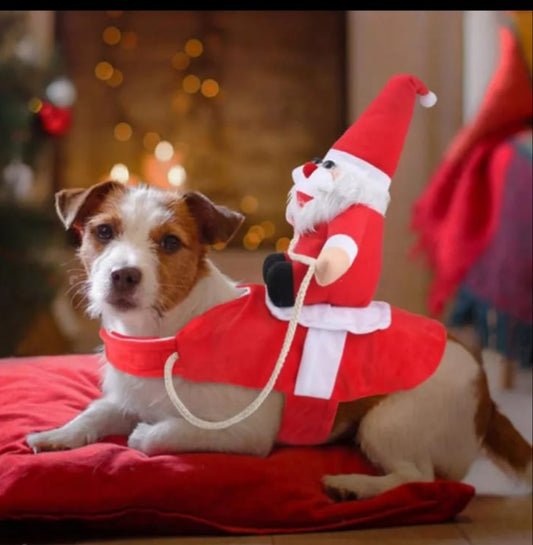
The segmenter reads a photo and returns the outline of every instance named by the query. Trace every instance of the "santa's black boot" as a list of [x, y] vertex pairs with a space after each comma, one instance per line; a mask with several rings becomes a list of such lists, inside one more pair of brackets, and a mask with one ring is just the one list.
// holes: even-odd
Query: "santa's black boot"
[[295, 301], [294, 296], [294, 288], [292, 264], [284, 260], [280, 261], [278, 260], [269, 267], [265, 275], [265, 283], [267, 287], [267, 291], [270, 299], [275, 306], [282, 307], [289, 307], [293, 306]]
[[263, 262], [263, 266], [262, 271], [263, 280], [266, 284], [267, 278], [267, 274], [269, 270], [273, 265], [277, 263], [286, 261], [286, 255], [282, 252], [275, 252], [277, 253], [272, 253], [266, 256]]

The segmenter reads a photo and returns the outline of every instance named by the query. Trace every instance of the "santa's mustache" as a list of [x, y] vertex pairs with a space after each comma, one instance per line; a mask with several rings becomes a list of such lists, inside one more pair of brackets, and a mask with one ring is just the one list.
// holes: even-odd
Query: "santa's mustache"
[[328, 192], [332, 190], [334, 186], [333, 174], [330, 170], [323, 168], [318, 168], [312, 172], [310, 176], [306, 177], [303, 171], [304, 167], [301, 166], [294, 169], [292, 173], [293, 181], [298, 190], [313, 196], [317, 196], [317, 191]]

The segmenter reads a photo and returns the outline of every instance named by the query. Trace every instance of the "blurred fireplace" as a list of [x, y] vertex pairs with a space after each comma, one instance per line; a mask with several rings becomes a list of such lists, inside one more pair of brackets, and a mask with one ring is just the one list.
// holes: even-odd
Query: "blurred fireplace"
[[[57, 34], [65, 59], [67, 72], [77, 88], [73, 126], [60, 142], [57, 181], [59, 187], [87, 186], [108, 176], [114, 164], [126, 165], [132, 178], [170, 187], [167, 172], [171, 166], [178, 166], [177, 172], [186, 172], [185, 188], [201, 190], [219, 203], [245, 211], [248, 220], [233, 245], [271, 249], [280, 238], [292, 235], [284, 216], [287, 193], [291, 185], [291, 172], [294, 167], [311, 158], [326, 152], [345, 127], [345, 11], [57, 11]], [[171, 143], [175, 154], [163, 164], [154, 157], [154, 146], [158, 139]]]

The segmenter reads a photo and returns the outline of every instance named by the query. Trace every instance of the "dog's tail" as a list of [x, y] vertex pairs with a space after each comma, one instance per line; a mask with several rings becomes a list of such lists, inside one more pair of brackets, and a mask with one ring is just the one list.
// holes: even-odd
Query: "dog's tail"
[[533, 486], [532, 466], [533, 454], [533, 448], [520, 433], [506, 416], [499, 411], [496, 405], [492, 401], [492, 409], [483, 443], [483, 446], [490, 459], [504, 472], [518, 481], [526, 483], [530, 488]]

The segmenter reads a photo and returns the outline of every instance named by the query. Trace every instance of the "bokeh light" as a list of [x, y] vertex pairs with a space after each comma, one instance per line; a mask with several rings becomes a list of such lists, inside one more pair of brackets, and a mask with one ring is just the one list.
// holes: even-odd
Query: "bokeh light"
[[167, 175], [169, 184], [174, 187], [180, 187], [184, 185], [186, 180], [186, 171], [182, 165], [173, 165], [169, 170]]
[[263, 229], [265, 238], [272, 238], [274, 235], [276, 230], [275, 225], [272, 221], [268, 220], [265, 220], [260, 224]]
[[240, 208], [243, 213], [248, 214], [252, 214], [256, 212], [258, 208], [258, 201], [257, 197], [250, 195], [246, 195], [241, 199], [240, 204]]
[[109, 26], [104, 29], [102, 36], [103, 41], [108, 45], [112, 46], [118, 44], [121, 38], [121, 31], [115, 26]]
[[117, 69], [114, 69], [112, 74], [110, 78], [106, 80], [106, 82], [109, 86], [113, 87], [117, 87], [122, 84], [124, 77], [122, 71]]
[[154, 150], [154, 154], [156, 158], [160, 161], [167, 161], [171, 159], [174, 153], [174, 149], [172, 145], [167, 141], [160, 141], [156, 146]]
[[43, 105], [42, 100], [37, 97], [34, 97], [29, 100], [28, 105], [29, 110], [34, 113], [38, 113], [41, 109]]
[[114, 135], [116, 139], [123, 142], [128, 141], [131, 137], [133, 133], [133, 129], [132, 129], [131, 125], [125, 122], [119, 122], [114, 128]]
[[195, 38], [192, 38], [186, 41], [185, 48], [184, 48], [186, 53], [191, 57], [199, 57], [203, 52], [204, 48], [203, 44], [200, 40]]
[[117, 163], [112, 167], [110, 171], [110, 175], [111, 179], [118, 181], [118, 182], [126, 184], [130, 177], [129, 168], [128, 170], [127, 166], [121, 163]]
[[112, 77], [113, 71], [114, 71], [113, 67], [109, 62], [105, 61], [99, 61], [95, 67], [95, 75], [99, 80], [105, 81]]
[[190, 62], [190, 57], [184, 52], [181, 51], [172, 56], [171, 62], [172, 66], [177, 70], [185, 70], [189, 66]]
[[161, 140], [161, 139], [158, 133], [153, 131], [148, 131], [143, 137], [143, 145], [146, 150], [150, 152], [154, 151], [154, 150], [156, 146]]
[[188, 93], [192, 94], [198, 92], [201, 86], [201, 82], [198, 76], [190, 74], [183, 79], [182, 84], [183, 89]]
[[202, 82], [201, 87], [201, 93], [207, 98], [212, 98], [219, 94], [220, 88], [218, 82], [212, 78], [208, 78]]
[[288, 248], [290, 243], [290, 239], [287, 237], [280, 237], [276, 242], [275, 247], [277, 252], [283, 252], [287, 251]]

